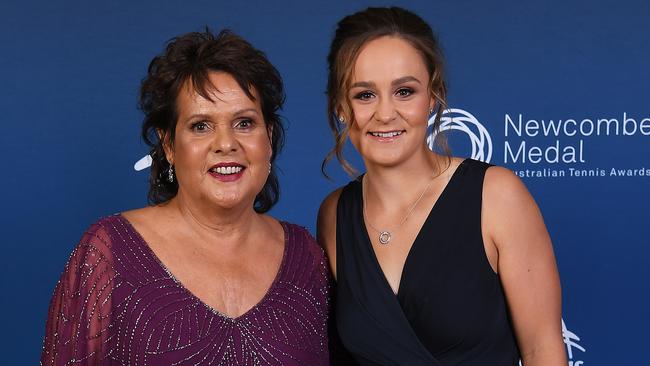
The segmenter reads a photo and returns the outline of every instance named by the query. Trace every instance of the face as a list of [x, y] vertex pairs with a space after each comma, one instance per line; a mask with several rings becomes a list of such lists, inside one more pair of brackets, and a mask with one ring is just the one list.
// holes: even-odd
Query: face
[[397, 37], [385, 36], [371, 41], [364, 45], [356, 61], [350, 87], [347, 94], [354, 117], [354, 121], [350, 127], [350, 139], [365, 161], [366, 165], [375, 164], [386, 166], [393, 166], [408, 159], [419, 151], [426, 151], [425, 141], [429, 111], [435, 105], [429, 90], [429, 74], [421, 55], [409, 42]]
[[188, 198], [195, 203], [214, 205], [221, 208], [232, 208], [241, 205], [248, 205], [252, 208], [255, 197], [261, 190], [269, 174], [269, 163], [272, 152], [269, 131], [264, 120], [257, 92], [252, 90], [256, 102], [250, 99], [231, 75], [223, 72], [211, 72], [208, 77], [213, 87], [208, 88], [212, 101], [200, 96], [188, 81], [180, 90], [176, 101], [178, 114], [174, 143], [165, 145], [166, 156], [174, 166], [179, 186], [178, 197]]

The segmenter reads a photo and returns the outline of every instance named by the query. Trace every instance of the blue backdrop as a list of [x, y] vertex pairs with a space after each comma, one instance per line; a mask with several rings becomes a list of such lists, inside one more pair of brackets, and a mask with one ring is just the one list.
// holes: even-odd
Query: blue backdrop
[[320, 174], [320, 161], [332, 145], [325, 119], [326, 52], [338, 18], [369, 5], [404, 5], [428, 20], [440, 36], [447, 56], [451, 106], [459, 110], [446, 116], [455, 154], [473, 154], [517, 171], [538, 201], [553, 239], [563, 286], [565, 336], [572, 365], [647, 365], [644, 351], [650, 343], [650, 247], [648, 213], [650, 206], [650, 46], [650, 3], [645, 0], [549, 1], [528, 2], [514, 1], [320, 1], [248, 2], [202, 1], [186, 2], [145, 0], [100, 2], [78, 1], [25, 1], [0, 3], [1, 157], [3, 270], [1, 307], [4, 318], [0, 340], [3, 365], [36, 364], [39, 356], [49, 298], [68, 256], [85, 228], [101, 216], [145, 205], [147, 171], [136, 172], [132, 165], [148, 151], [139, 138], [141, 115], [136, 108], [137, 89], [150, 60], [170, 37], [209, 26], [216, 30], [228, 26], [267, 53], [284, 77], [288, 97], [283, 114], [288, 124], [287, 145], [279, 161], [282, 197], [272, 214], [314, 230], [317, 210], [323, 196], [349, 179], [335, 163], [330, 168], [334, 181], [326, 181]]

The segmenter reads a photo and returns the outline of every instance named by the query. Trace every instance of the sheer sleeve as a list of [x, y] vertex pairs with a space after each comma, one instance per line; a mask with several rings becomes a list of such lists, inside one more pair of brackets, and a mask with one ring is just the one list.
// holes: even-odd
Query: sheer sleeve
[[105, 229], [98, 223], [88, 229], [72, 253], [55, 289], [49, 308], [44, 344], [41, 359], [41, 365], [49, 366], [60, 365], [105, 365], [111, 319], [111, 295], [116, 275], [113, 258], [110, 251], [111, 243]]

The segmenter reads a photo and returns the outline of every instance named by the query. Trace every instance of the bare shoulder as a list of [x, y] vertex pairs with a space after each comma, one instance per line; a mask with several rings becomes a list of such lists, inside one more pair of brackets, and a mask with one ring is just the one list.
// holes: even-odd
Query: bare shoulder
[[485, 174], [483, 189], [483, 198], [488, 207], [514, 204], [523, 205], [534, 203], [530, 194], [521, 179], [517, 176], [509, 169], [497, 166], [493, 166], [488, 168]]
[[483, 187], [483, 207], [489, 211], [493, 212], [517, 214], [517, 211], [534, 209], [536, 211], [537, 207], [531, 195], [525, 185], [517, 175], [509, 169], [497, 166], [492, 166], [486, 170]]
[[555, 364], [566, 363], [566, 359], [560, 360], [563, 356], [563, 344], [561, 338], [561, 297], [560, 284], [551, 240], [540, 211], [535, 201], [519, 177], [509, 170], [501, 167], [491, 167], [486, 170], [483, 188], [482, 221], [484, 235], [496, 248], [498, 253], [497, 268], [510, 310], [518, 343], [524, 357], [547, 351], [559, 359]]
[[514, 244], [512, 240], [506, 240], [514, 235], [524, 237], [531, 234], [546, 238], [547, 234], [541, 213], [534, 199], [520, 178], [508, 169], [495, 166], [487, 169], [484, 180], [483, 191], [483, 219], [489, 236], [499, 248]]
[[322, 202], [318, 213], [317, 224], [317, 242], [324, 248], [329, 260], [332, 272], [336, 277], [336, 226], [337, 206], [343, 188], [341, 187], [330, 193]]

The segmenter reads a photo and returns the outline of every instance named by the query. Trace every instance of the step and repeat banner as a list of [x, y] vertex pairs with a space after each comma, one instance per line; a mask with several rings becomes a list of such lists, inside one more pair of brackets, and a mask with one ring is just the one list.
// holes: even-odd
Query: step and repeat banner
[[[2, 314], [2, 365], [25, 365], [38, 363], [49, 299], [65, 262], [84, 229], [99, 217], [145, 205], [148, 170], [140, 160], [148, 151], [138, 137], [142, 116], [136, 107], [138, 87], [149, 62], [170, 38], [193, 30], [230, 28], [264, 51], [283, 75], [288, 99], [282, 114], [287, 126], [287, 144], [278, 162], [282, 195], [272, 215], [304, 226], [315, 234], [315, 219], [322, 197], [349, 179], [335, 163], [327, 167], [332, 180], [322, 177], [320, 163], [333, 144], [325, 116], [326, 55], [336, 22], [343, 16], [371, 5], [396, 5], [412, 9], [430, 23], [439, 36], [447, 58], [450, 109], [441, 117], [455, 155], [471, 157], [509, 168], [523, 180], [539, 204], [552, 238], [562, 281], [563, 307], [563, 334], [570, 365], [647, 365], [645, 350], [650, 342], [650, 51], [650, 4], [646, 1], [452, 1], [255, 1], [244, 3], [217, 1], [174, 2], [145, 0], [136, 2], [26, 1], [0, 3], [0, 57], [2, 180]], [[358, 167], [363, 166], [353, 150], [348, 148], [349, 159]]]

